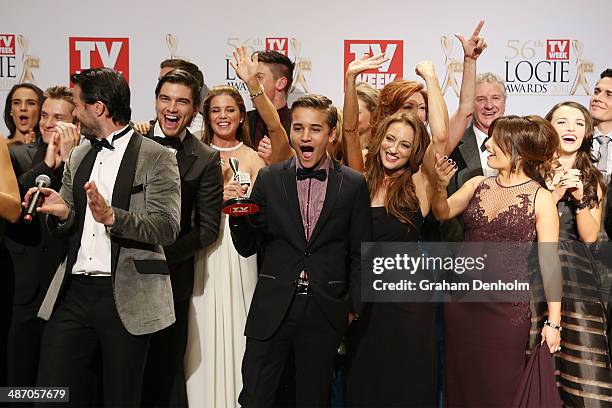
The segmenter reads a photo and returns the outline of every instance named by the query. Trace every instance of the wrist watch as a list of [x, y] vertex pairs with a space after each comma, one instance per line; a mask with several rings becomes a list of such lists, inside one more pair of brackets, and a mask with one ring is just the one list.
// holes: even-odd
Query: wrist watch
[[112, 207], [109, 207], [111, 211], [112, 215], [111, 216], [111, 224], [109, 225], [105, 224], [105, 230], [107, 234], [111, 234], [111, 231], [115, 222], [115, 216]]

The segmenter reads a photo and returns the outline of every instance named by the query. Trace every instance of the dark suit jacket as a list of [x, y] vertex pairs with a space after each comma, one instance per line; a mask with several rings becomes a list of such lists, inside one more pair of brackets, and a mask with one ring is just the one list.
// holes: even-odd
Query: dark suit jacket
[[[170, 271], [173, 294], [175, 301], [181, 301], [188, 300], [193, 293], [194, 271], [194, 256], [197, 251], [210, 245], [216, 241], [219, 231], [223, 193], [223, 182], [220, 161], [219, 152], [199, 141], [188, 130], [183, 142], [183, 148], [176, 153], [181, 182], [181, 219], [179, 237], [175, 243], [164, 247], [166, 257]], [[153, 127], [152, 126], [146, 137], [153, 137]]]
[[[448, 196], [454, 194], [465, 182], [474, 177], [484, 175], [480, 160], [480, 152], [477, 140], [471, 122], [469, 126], [465, 131], [460, 143], [450, 156], [457, 164], [458, 170], [451, 179], [447, 189]], [[462, 216], [458, 216], [441, 224], [443, 240], [452, 242], [463, 241], [464, 231]]]
[[321, 213], [310, 240], [306, 241], [298, 200], [296, 178], [295, 158], [260, 169], [250, 197], [261, 205], [261, 213], [250, 218], [232, 218], [230, 223], [234, 245], [242, 256], [249, 256], [264, 248], [265, 255], [247, 320], [245, 334], [250, 337], [262, 340], [269, 338], [280, 325], [294, 297], [296, 281], [302, 270], [307, 271], [314, 298], [334, 329], [342, 333], [346, 330], [349, 310], [360, 313], [361, 242], [371, 241], [371, 214], [368, 187], [362, 174], [334, 162], [329, 174], [325, 199]]
[[[7, 224], [7, 233], [6, 246], [10, 253], [14, 272], [14, 304], [26, 304], [38, 295], [45, 292], [54, 273], [66, 254], [66, 245], [65, 240], [53, 237], [41, 221], [41, 217], [37, 215], [29, 225], [22, 222], [15, 224]], [[36, 177], [42, 174], [49, 176], [51, 180], [51, 188], [57, 191], [61, 188], [61, 180], [63, 165], [56, 170], [51, 169], [43, 162], [47, 146], [40, 141], [26, 145], [12, 145], [9, 150], [22, 197], [28, 189], [34, 186]]]

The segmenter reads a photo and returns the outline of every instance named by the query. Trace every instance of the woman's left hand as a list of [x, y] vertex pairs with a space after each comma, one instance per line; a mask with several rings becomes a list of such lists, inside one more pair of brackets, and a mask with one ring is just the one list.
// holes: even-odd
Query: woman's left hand
[[258, 56], [256, 52], [253, 56], [249, 56], [247, 50], [245, 46], [237, 47], [233, 52], [233, 56], [235, 61], [229, 61], [232, 67], [241, 80], [248, 84], [249, 82], [257, 79], [258, 65]]
[[542, 340], [541, 344], [545, 342], [548, 346], [551, 354], [555, 353], [555, 352], [559, 351], [560, 345], [561, 340], [560, 331], [549, 326], [544, 324], [541, 334]]

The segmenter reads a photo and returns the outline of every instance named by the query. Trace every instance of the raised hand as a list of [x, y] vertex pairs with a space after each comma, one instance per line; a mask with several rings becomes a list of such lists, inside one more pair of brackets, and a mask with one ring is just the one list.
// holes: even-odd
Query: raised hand
[[59, 143], [60, 137], [56, 131], [51, 138], [47, 147], [44, 160], [45, 163], [49, 168], [54, 170], [60, 167], [62, 163], [62, 158], [59, 151], [60, 149]]
[[351, 62], [348, 66], [346, 75], [353, 77], [365, 71], [380, 68], [383, 64], [389, 60], [384, 53], [372, 56], [365, 54]]
[[56, 125], [58, 139], [59, 153], [61, 159], [64, 163], [68, 160], [71, 150], [80, 143], [80, 134], [76, 125], [69, 123], [58, 121]]
[[271, 140], [266, 134], [261, 140], [257, 148], [257, 152], [260, 158], [268, 165], [271, 163], [272, 153]]
[[425, 80], [436, 77], [436, 72], [435, 67], [431, 61], [427, 60], [425, 61], [419, 62], [416, 66], [415, 71], [417, 75], [421, 77]]
[[434, 167], [435, 188], [439, 190], [446, 189], [452, 177], [457, 171], [458, 167], [454, 161], [446, 156], [442, 156], [436, 152], [436, 163]]
[[95, 221], [104, 225], [113, 225], [113, 211], [104, 198], [99, 192], [94, 181], [91, 181], [84, 184], [89, 208]]
[[241, 80], [248, 84], [250, 81], [254, 81], [257, 77], [258, 67], [258, 56], [256, 52], [252, 57], [250, 57], [245, 46], [240, 46], [233, 51], [233, 56], [235, 61], [229, 61], [233, 69], [234, 69]]
[[484, 20], [481, 20], [472, 34], [470, 38], [466, 39], [466, 38], [459, 34], [455, 34], [456, 38], [461, 42], [464, 52], [464, 57], [470, 58], [476, 60], [481, 54], [487, 46], [486, 42], [484, 38], [479, 36], [481, 30], [484, 24]]

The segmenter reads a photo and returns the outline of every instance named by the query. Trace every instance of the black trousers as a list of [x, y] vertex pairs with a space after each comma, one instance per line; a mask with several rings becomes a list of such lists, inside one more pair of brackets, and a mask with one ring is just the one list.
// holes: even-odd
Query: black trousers
[[296, 407], [322, 407], [329, 406], [329, 396], [334, 367], [335, 356], [343, 335], [332, 327], [312, 297], [307, 295], [296, 295], [279, 329], [270, 339], [262, 341], [247, 337], [246, 349], [242, 365], [243, 388], [238, 400], [243, 408], [273, 407], [283, 369], [292, 348], [294, 352], [295, 362]]
[[41, 300], [40, 296], [36, 296], [31, 302], [21, 305], [13, 305], [8, 337], [8, 382], [10, 386], [35, 386], [37, 377], [39, 358], [39, 354], [44, 325], [44, 321], [36, 316], [41, 304]]
[[189, 300], [175, 302], [176, 323], [164, 329], [151, 335], [151, 339], [144, 377], [142, 407], [188, 407], [185, 376], [184, 359], [187, 343]]
[[102, 398], [106, 407], [134, 407], [140, 405], [143, 375], [150, 339], [149, 335], [135, 336], [127, 332], [119, 318], [114, 301], [111, 278], [72, 275], [65, 294], [45, 327], [42, 341], [38, 380], [38, 386], [60, 386], [69, 387], [70, 400], [69, 407], [84, 407], [96, 405], [97, 401], [94, 395], [97, 377], [96, 368], [101, 366]]

